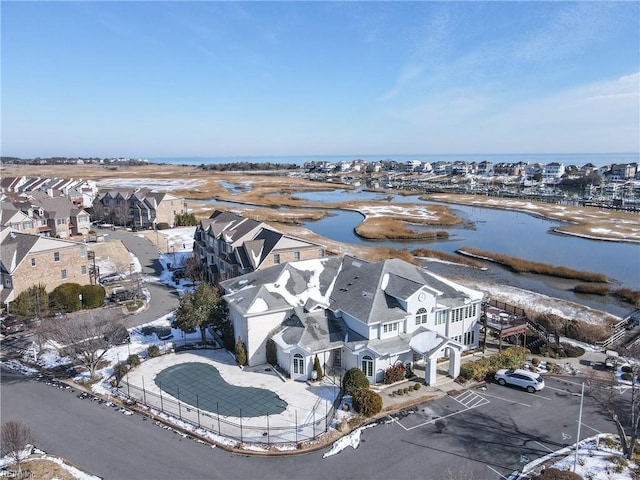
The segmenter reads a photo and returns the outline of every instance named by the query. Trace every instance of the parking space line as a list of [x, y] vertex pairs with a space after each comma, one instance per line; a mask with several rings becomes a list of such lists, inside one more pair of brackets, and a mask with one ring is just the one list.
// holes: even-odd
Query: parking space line
[[554, 388], [556, 387], [545, 386], [545, 389], [548, 389], [558, 391], [569, 395], [576, 396], [580, 396], [580, 393], [576, 392], [571, 392], [564, 389]]
[[554, 452], [556, 451], [547, 446], [537, 441], [534, 441], [534, 443], [535, 443], [542, 447], [546, 449], [550, 452]]
[[506, 477], [490, 466], [491, 465], [486, 465], [486, 466], [500, 477], [505, 480], [507, 480], [507, 477]]
[[487, 397], [489, 397], [505, 401], [510, 403], [519, 405], [531, 408], [533, 406], [532, 405], [514, 401], [512, 400], [506, 399], [506, 398], [493, 395], [484, 392], [483, 391], [482, 396]]
[[[604, 433], [600, 431], [592, 427], [591, 427], [583, 422], [582, 425], [583, 426], [592, 430], [599, 434]], [[576, 422], [577, 424], [577, 421]]]
[[537, 398], [545, 399], [546, 400], [551, 401], [554, 399], [549, 398], [539, 394], [540, 393], [528, 393], [527, 391], [527, 395], [533, 396]]
[[487, 399], [473, 391], [467, 391], [457, 396], [452, 398], [459, 403], [468, 408], [472, 408], [481, 406], [491, 402]]

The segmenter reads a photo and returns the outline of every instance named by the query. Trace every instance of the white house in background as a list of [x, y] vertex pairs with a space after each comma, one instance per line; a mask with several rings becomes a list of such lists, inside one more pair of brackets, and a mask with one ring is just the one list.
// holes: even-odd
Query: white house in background
[[311, 379], [315, 356], [319, 358], [324, 372], [337, 375], [353, 367], [361, 368], [371, 383], [382, 383], [385, 370], [399, 362], [425, 362], [426, 384], [435, 384], [437, 359], [446, 356], [450, 359], [449, 375], [455, 377], [459, 374], [461, 352], [478, 348], [478, 335], [482, 293], [462, 286], [398, 259], [370, 263], [347, 255], [291, 262], [256, 271], [222, 282], [236, 339], [240, 337], [246, 346], [249, 366], [267, 363], [267, 342], [270, 338], [276, 344], [278, 364], [296, 380]]
[[545, 183], [554, 182], [560, 179], [565, 172], [565, 167], [563, 163], [553, 162], [545, 165], [542, 172], [543, 180]]

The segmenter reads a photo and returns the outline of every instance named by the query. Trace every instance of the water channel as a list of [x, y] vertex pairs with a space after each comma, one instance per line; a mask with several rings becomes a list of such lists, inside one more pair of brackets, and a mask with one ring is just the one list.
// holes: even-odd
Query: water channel
[[[471, 247], [539, 262], [569, 267], [573, 269], [606, 274], [612, 283], [612, 288], [626, 287], [635, 290], [640, 289], [640, 245], [636, 244], [593, 240], [554, 233], [553, 229], [562, 223], [523, 213], [504, 210], [458, 205], [450, 205], [452, 212], [464, 220], [460, 226], [450, 227], [437, 227], [438, 230], [448, 230], [449, 236], [448, 240], [420, 241], [371, 241], [362, 239], [354, 233], [354, 229], [363, 219], [362, 215], [355, 212], [336, 210], [322, 220], [304, 223], [304, 227], [322, 236], [339, 242], [370, 246], [383, 246], [410, 250], [425, 248], [451, 253], [462, 247]], [[425, 265], [428, 269], [444, 275], [475, 276], [480, 279], [504, 283], [551, 296], [569, 300], [623, 316], [631, 310], [630, 306], [607, 297], [576, 294], [570, 290], [577, 282], [536, 275], [516, 274], [496, 265], [488, 264], [488, 271], [453, 266], [430, 262]], [[404, 203], [436, 203], [429, 201], [420, 201], [417, 196], [393, 195], [361, 191], [337, 190], [329, 192], [298, 192], [295, 197], [311, 202], [318, 208], [320, 204], [347, 201], [384, 201], [392, 205]], [[211, 205], [230, 203], [211, 201]]]

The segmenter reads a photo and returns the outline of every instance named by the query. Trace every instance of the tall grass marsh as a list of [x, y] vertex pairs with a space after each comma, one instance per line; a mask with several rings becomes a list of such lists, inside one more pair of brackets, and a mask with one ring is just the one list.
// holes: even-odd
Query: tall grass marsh
[[504, 266], [518, 273], [531, 273], [578, 280], [586, 282], [608, 283], [608, 279], [605, 274], [574, 270], [564, 266], [556, 266], [539, 262], [534, 262], [519, 258], [469, 247], [464, 247], [457, 250], [461, 255], [465, 255], [493, 262]]

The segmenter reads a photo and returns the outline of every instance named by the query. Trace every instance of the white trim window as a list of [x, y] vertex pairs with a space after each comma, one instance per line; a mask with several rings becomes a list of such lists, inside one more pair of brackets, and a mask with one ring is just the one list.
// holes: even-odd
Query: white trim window
[[447, 320], [447, 310], [441, 310], [435, 312], [435, 325], [441, 325], [446, 324]]
[[471, 330], [469, 331], [464, 333], [464, 345], [471, 345], [475, 343], [475, 330]]
[[424, 308], [420, 308], [416, 313], [415, 321], [415, 325], [417, 325], [426, 324], [428, 315], [427, 314], [427, 310]]
[[293, 373], [297, 375], [304, 375], [304, 359], [302, 355], [300, 354], [295, 354], [293, 360]]
[[54, 257], [54, 262], [60, 262], [60, 252], [58, 251], [56, 251], [53, 253]]
[[393, 323], [389, 323], [383, 324], [383, 333], [388, 333], [397, 332], [399, 327], [398, 324], [400, 322], [391, 322]]
[[373, 377], [373, 362], [374, 364], [372, 357], [368, 355], [366, 355], [362, 357], [361, 366], [361, 368], [366, 377]]

